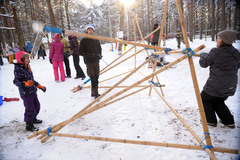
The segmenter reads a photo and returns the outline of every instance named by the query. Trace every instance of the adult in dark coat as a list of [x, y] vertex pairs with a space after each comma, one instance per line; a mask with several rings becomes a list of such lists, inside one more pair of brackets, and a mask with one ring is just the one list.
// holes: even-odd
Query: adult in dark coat
[[177, 28], [176, 38], [177, 40], [177, 46], [179, 50], [181, 46], [182, 33], [180, 29], [181, 28]]
[[72, 54], [73, 58], [74, 66], [76, 70], [76, 75], [75, 79], [82, 78], [80, 79], [84, 80], [86, 76], [85, 75], [82, 69], [79, 64], [80, 61], [79, 56], [79, 47], [78, 43], [77, 38], [76, 36], [69, 36], [68, 38], [70, 42], [69, 45], [70, 43], [70, 47], [73, 52]]
[[217, 114], [220, 119], [220, 122], [226, 125], [231, 128], [235, 128], [234, 122], [234, 118], [229, 109], [226, 105], [225, 102], [229, 96], [233, 96], [236, 90], [238, 78], [237, 72], [240, 67], [240, 54], [238, 50], [231, 45], [236, 40], [237, 32], [229, 30], [226, 30], [218, 33], [217, 44], [217, 48], [213, 48], [209, 53], [201, 53], [199, 62], [201, 67], [205, 68], [210, 66], [210, 70], [209, 77], [205, 85], [201, 94], [202, 99], [208, 125], [217, 126], [217, 119], [215, 113]]
[[[87, 73], [91, 80], [91, 96], [96, 98], [101, 95], [98, 92], [98, 81], [100, 69], [99, 64], [99, 59], [103, 58], [102, 57], [102, 49], [99, 40], [90, 39], [86, 38], [83, 38], [80, 43], [79, 52], [84, 58], [84, 61], [87, 67]], [[94, 26], [92, 25], [87, 25], [86, 29], [88, 34], [93, 34], [95, 30]]]
[[41, 55], [45, 61], [45, 55], [46, 55], [45, 51], [45, 47], [43, 43], [42, 42], [40, 46], [39, 45], [38, 55], [38, 59], [39, 59]]
[[[153, 34], [152, 35], [150, 38], [151, 45], [157, 46], [158, 44], [160, 32], [160, 29]], [[159, 55], [159, 59], [158, 62], [160, 66], [169, 64], [169, 62], [165, 61], [165, 55], [163, 54], [161, 55]], [[155, 25], [154, 23], [153, 31], [157, 29], [158, 27], [158, 23], [156, 23]]]

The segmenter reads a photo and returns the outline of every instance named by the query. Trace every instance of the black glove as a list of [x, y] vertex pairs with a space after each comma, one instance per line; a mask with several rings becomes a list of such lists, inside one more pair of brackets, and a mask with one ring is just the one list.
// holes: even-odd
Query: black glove
[[49, 59], [49, 60], [52, 65], [52, 59]]

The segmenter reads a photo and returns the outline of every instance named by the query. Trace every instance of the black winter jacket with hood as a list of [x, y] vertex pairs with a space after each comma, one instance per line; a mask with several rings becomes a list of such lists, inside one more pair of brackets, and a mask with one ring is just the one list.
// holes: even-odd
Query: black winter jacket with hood
[[240, 52], [235, 48], [231, 45], [224, 44], [224, 45], [218, 48], [214, 48], [208, 53], [201, 53], [199, 62], [201, 67], [205, 68], [209, 66], [210, 66], [210, 70], [209, 77], [203, 89], [206, 93], [212, 96], [221, 97], [230, 96], [234, 95], [234, 94], [236, 90], [238, 80], [238, 76], [237, 74], [240, 67]]
[[87, 63], [98, 63], [102, 56], [102, 50], [99, 40], [90, 39], [86, 38], [83, 38], [80, 43], [79, 51], [80, 55], [84, 57], [84, 61], [85, 65]]

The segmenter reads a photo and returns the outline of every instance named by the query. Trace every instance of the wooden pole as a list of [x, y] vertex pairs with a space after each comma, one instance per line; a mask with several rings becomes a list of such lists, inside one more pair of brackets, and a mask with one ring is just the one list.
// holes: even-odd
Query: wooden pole
[[[183, 51], [169, 51], [168, 54], [174, 54], [178, 53], [185, 54], [181, 52]], [[167, 54], [163, 51], [161, 52], [155, 52], [152, 54], [156, 55]], [[195, 54], [192, 56], [200, 57], [200, 54]]]
[[163, 31], [164, 25], [166, 18], [167, 11], [168, 7], [169, 0], [166, 0], [165, 5], [164, 12], [161, 25], [160, 33], [158, 42], [158, 46], [161, 46], [161, 42]]
[[[136, 22], [138, 29], [139, 32], [142, 39], [144, 39], [142, 35], [142, 33], [138, 23], [137, 18], [135, 11], [133, 11], [134, 19]], [[157, 63], [157, 59], [155, 57], [155, 63], [153, 68], [153, 72], [155, 72]], [[149, 95], [151, 95], [151, 85], [150, 88]], [[146, 49], [148, 56], [149, 58], [149, 54], [147, 50]], [[154, 79], [154, 77], [152, 77], [152, 82]], [[159, 83], [158, 77], [157, 79], [158, 83]], [[162, 90], [160, 86], [161, 92]], [[145, 42], [144, 43], [145, 45]], [[163, 92], [162, 93], [163, 95]]]
[[130, 59], [130, 58], [135, 56], [144, 50], [145, 49], [141, 49], [141, 50], [128, 57], [116, 64], [106, 70], [100, 73], [102, 74], [117, 66], [127, 60]]
[[[98, 108], [102, 106], [107, 102], [122, 94], [136, 86], [151, 78], [151, 77], [156, 75], [165, 70], [178, 63], [187, 58], [188, 58], [188, 55], [185, 55], [180, 58], [174, 61], [163, 67], [157, 71], [147, 76], [135, 83], [122, 90], [118, 92], [112, 96], [100, 102], [91, 108], [90, 110], [93, 109]], [[205, 48], [203, 47], [205, 46], [201, 46], [198, 48], [194, 50], [197, 51], [199, 49]], [[151, 59], [148, 59], [145, 63], [149, 61]], [[137, 70], [138, 70], [140, 66], [136, 69]]]
[[[64, 137], [77, 138], [91, 140], [102, 141], [119, 143], [134, 144], [142, 145], [155, 146], [166, 147], [183, 149], [200, 150], [202, 150], [202, 147], [197, 145], [195, 145], [179, 144], [160, 142], [146, 141], [142, 141], [123, 139], [110, 138], [104, 137], [88, 136], [73, 134], [55, 133], [48, 133], [53, 136]], [[218, 147], [214, 147], [214, 151], [219, 152], [227, 153], [238, 154], [238, 150], [237, 149], [233, 149]]]
[[[111, 88], [113, 86], [100, 86], [97, 88]], [[125, 88], [129, 86], [127, 86], [118, 86], [115, 88]], [[139, 86], [135, 86], [138, 87], [145, 87], [150, 85], [137, 85]], [[85, 86], [87, 87], [82, 87], [85, 88], [91, 88], [91, 86]], [[161, 85], [163, 87], [166, 85]]]
[[[136, 22], [134, 19], [134, 40], [136, 44], [137, 39], [136, 38], [137, 34], [136, 36]], [[137, 64], [136, 63], [137, 59], [136, 61], [136, 46], [134, 46], [134, 50], [135, 56], [134, 55], [135, 61], [134, 69], [135, 67], [136, 69]], [[135, 4], [132, 5], [134, 6], [133, 8], [135, 11], [136, 7], [135, 9]]]
[[131, 95], [135, 94], [143, 90], [148, 88], [150, 85], [147, 86], [131, 93], [121, 97], [115, 100], [109, 101], [111, 102], [106, 103], [99, 107], [98, 105], [98, 107], [94, 107], [89, 109], [84, 113], [87, 114], [88, 114], [100, 109], [116, 102], [130, 96]]
[[[166, 87], [165, 86], [164, 84], [160, 84], [159, 88], [160, 86], [160, 90], [164, 98], [163, 90], [162, 92], [162, 87]], [[139, 71], [137, 72], [139, 73], [145, 77], [145, 75]], [[158, 81], [159, 84], [158, 76], [156, 74], [156, 77]]]
[[[128, 78], [143, 66], [151, 60], [149, 59], [147, 60], [134, 70], [122, 79], [109, 89], [101, 95], [99, 97], [89, 104], [79, 112], [76, 114], [71, 118], [52, 127], [52, 132], [56, 132], [54, 131], [59, 130], [69, 123], [81, 117], [85, 111], [89, 108], [95, 103], [98, 101], [112, 90], [115, 88], [121, 83]], [[34, 134], [30, 136], [28, 136], [29, 139], [32, 138], [41, 134], [45, 134], [46, 136], [47, 129], [44, 130], [32, 133]], [[44, 142], [45, 142], [45, 140], [45, 139], [41, 141]]]
[[128, 73], [132, 71], [128, 71], [126, 72], [125, 72], [116, 76], [103, 80], [98, 83], [102, 83], [106, 81], [110, 80], [123, 75]]
[[67, 35], [72, 35], [76, 36], [81, 37], [92, 39], [103, 40], [111, 42], [117, 42], [121, 43], [126, 44], [137, 46], [143, 47], [146, 48], [150, 48], [155, 49], [164, 50], [164, 48], [156, 46], [142, 44], [134, 42], [126, 41], [119, 39], [115, 39], [106, 37], [93, 35], [84, 33], [73, 32], [69, 31], [65, 31]]
[[[169, 104], [165, 99], [165, 98], [162, 97], [153, 84], [150, 84], [161, 98], [166, 104], [175, 115], [187, 129], [197, 141], [203, 149], [206, 145], [202, 141], [192, 129], [182, 118]], [[205, 150], [209, 155], [211, 158], [216, 159], [217, 159], [212, 151], [208, 148], [205, 149]]]
[[[137, 20], [137, 16], [135, 12], [135, 10], [133, 11], [134, 19], [136, 22], [138, 29], [138, 31], [140, 35], [142, 40], [144, 40], [144, 38], [141, 31], [139, 24]], [[148, 56], [149, 58], [149, 52], [146, 50]], [[142, 42], [145, 44], [145, 41]]]
[[[38, 31], [33, 45], [34, 47], [35, 45], [35, 44], [37, 40], [39, 33]], [[33, 50], [32, 48], [30, 56], [31, 57]]]
[[[150, 86], [147, 86], [134, 92], [124, 96], [118, 99], [112, 101], [108, 103], [106, 103], [100, 107], [96, 105], [89, 109], [85, 111], [80, 115], [79, 115], [78, 119], [79, 118], [87, 114], [89, 114], [104, 107], [106, 107], [106, 106], [116, 102], [122, 99], [134, 94], [139, 92], [149, 87]], [[41, 139], [44, 137], [46, 137], [40, 142], [44, 143], [51, 137], [47, 136], [45, 135], [47, 134], [43, 135], [42, 134]], [[53, 132], [57, 132], [61, 129], [64, 127], [62, 127], [60, 125], [58, 126], [54, 128], [53, 127]], [[70, 121], [64, 124], [64, 126], [70, 123], [71, 122], [75, 120], [70, 120]]]
[[[144, 62], [144, 63], [134, 70], [129, 74], [117, 83], [111, 88], [104, 93], [99, 97], [89, 104], [86, 107], [76, 114], [71, 118], [56, 125], [54, 125], [52, 131], [58, 130], [60, 129], [69, 123], [75, 120], [76, 119], [80, 118], [82, 114], [83, 113], [101, 98], [104, 96], [117, 86], [122, 82], [129, 77], [138, 70], [144, 65], [149, 62], [150, 58], [149, 59]], [[147, 76], [141, 80], [128, 87], [121, 91], [123, 93], [128, 90], [138, 85], [147, 80], [153, 76], [158, 74], [163, 71], [169, 68], [187, 58], [189, 57], [186, 55], [185, 55], [180, 58], [174, 61], [163, 67], [157, 71]], [[28, 135], [28, 139], [30, 139], [39, 135], [44, 134], [46, 135], [47, 131], [47, 129], [45, 129], [37, 132], [33, 132], [33, 134], [29, 136]], [[194, 52], [197, 52], [206, 47], [203, 45], [194, 50]], [[106, 101], [105, 99], [104, 104]], [[117, 94], [119, 94], [118, 92]], [[191, 56], [191, 53], [190, 54]]]
[[[134, 48], [136, 48], [134, 46], [132, 47], [123, 54], [117, 58], [107, 66], [100, 71], [100, 73], [104, 71], [107, 67], [109, 67], [115, 62], [122, 57], [127, 53], [133, 49]], [[149, 34], [142, 40], [137, 43], [140, 43], [142, 42], [149, 37], [159, 29], [161, 27], [158, 27], [158, 28]]]
[[[157, 71], [156, 70], [157, 62], [157, 58], [155, 58], [155, 60], [153, 68], [153, 72]], [[152, 87], [150, 85], [149, 92], [149, 97], [151, 94]], [[154, 79], [154, 75], [151, 80], [153, 83]], [[163, 92], [161, 88], [160, 86], [160, 88], [163, 96], [164, 96]], [[157, 79], [158, 84], [159, 82], [158, 77]], [[156, 76], [157, 78], [157, 75]]]
[[[203, 107], [203, 105], [200, 93], [198, 84], [196, 75], [194, 66], [192, 57], [190, 56], [188, 59], [191, 72], [195, 93], [197, 100], [198, 105], [201, 118], [203, 129], [204, 133], [209, 133], [209, 132], [206, 119], [205, 113]], [[179, 14], [181, 24], [181, 28], [183, 32], [183, 35], [186, 48], [190, 48], [189, 42], [188, 41], [186, 32], [183, 18], [182, 13], [181, 7], [180, 5], [180, 1], [178, 0], [176, 0], [177, 6], [177, 7]], [[210, 134], [206, 139], [206, 142], [208, 146], [212, 146], [211, 138]]]

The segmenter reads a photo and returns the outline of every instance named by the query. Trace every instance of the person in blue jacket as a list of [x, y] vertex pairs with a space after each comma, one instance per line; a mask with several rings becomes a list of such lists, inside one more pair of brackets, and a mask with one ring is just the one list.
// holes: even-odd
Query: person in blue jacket
[[209, 76], [201, 94], [202, 99], [207, 121], [208, 125], [216, 127], [217, 125], [217, 119], [216, 114], [220, 118], [219, 122], [231, 128], [235, 128], [234, 118], [229, 109], [225, 103], [228, 97], [234, 95], [237, 87], [238, 77], [238, 70], [240, 67], [240, 53], [237, 49], [232, 46], [232, 44], [237, 38], [237, 32], [232, 30], [225, 30], [218, 33], [217, 44], [217, 48], [211, 49], [209, 53], [201, 53], [199, 62], [201, 67], [205, 68], [209, 66], [210, 71]]
[[28, 52], [30, 54], [32, 50], [33, 46], [32, 45], [29, 41], [27, 41], [26, 48], [26, 52]]

